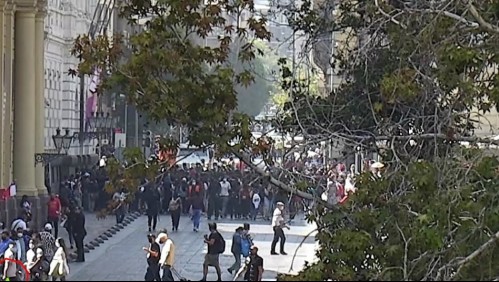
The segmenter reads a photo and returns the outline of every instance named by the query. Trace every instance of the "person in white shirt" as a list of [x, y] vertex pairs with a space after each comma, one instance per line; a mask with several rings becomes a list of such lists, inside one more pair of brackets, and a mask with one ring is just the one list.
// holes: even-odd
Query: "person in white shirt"
[[175, 249], [174, 245], [172, 240], [168, 238], [167, 232], [162, 232], [157, 237], [156, 241], [160, 246], [160, 256], [159, 265], [163, 270], [162, 281], [174, 281], [173, 273], [172, 273], [171, 269], [174, 263]]
[[27, 261], [25, 263], [26, 267], [29, 269], [35, 264], [36, 258], [36, 246], [34, 240], [30, 240], [29, 243], [29, 250], [27, 251], [26, 258]]
[[8, 249], [5, 251], [4, 256], [5, 259], [10, 259], [10, 260], [6, 260], [4, 264], [4, 268], [2, 278], [3, 281], [6, 281], [8, 277], [10, 281], [17, 281], [17, 267], [16, 263], [12, 261], [17, 259], [17, 254], [16, 256], [17, 251], [15, 242], [10, 242], [9, 245]]
[[222, 217], [226, 217], [227, 215], [226, 213], [229, 200], [229, 193], [231, 189], [231, 185], [229, 181], [227, 181], [227, 178], [223, 178], [223, 179], [220, 183], [221, 188], [220, 192], [220, 196], [222, 201], [222, 214], [221, 212]]
[[285, 223], [283, 215], [284, 205], [282, 202], [278, 202], [277, 205], [276, 209], [274, 211], [272, 221], [272, 225], [274, 233], [274, 237], [271, 246], [271, 255], [276, 255], [278, 254], [275, 250], [278, 241], [280, 241], [280, 254], [284, 255], [288, 254], [284, 251], [284, 247], [286, 239], [283, 229], [284, 228], [290, 229], [289, 228]]
[[252, 219], [255, 220], [258, 214], [260, 206], [261, 200], [261, 198], [258, 192], [253, 192], [252, 201], [253, 208], [252, 209]]

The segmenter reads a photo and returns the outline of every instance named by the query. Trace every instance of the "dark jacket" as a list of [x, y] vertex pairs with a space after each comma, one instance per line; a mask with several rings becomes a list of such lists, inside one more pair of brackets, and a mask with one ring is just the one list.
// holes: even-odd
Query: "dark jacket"
[[70, 217], [71, 223], [71, 227], [73, 234], [75, 238], [81, 237], [85, 237], [87, 234], [85, 227], [85, 215], [81, 212], [79, 213], [73, 213]]

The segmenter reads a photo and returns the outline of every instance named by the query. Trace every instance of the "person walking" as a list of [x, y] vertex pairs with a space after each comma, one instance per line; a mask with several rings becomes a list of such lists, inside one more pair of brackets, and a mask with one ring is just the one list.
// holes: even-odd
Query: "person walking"
[[72, 218], [74, 215], [74, 211], [69, 207], [65, 207], [63, 210], [63, 214], [61, 218], [61, 226], [63, 226], [68, 234], [69, 241], [70, 245], [70, 249], [74, 249], [74, 241], [71, 223], [73, 221]]
[[263, 266], [264, 263], [263, 258], [258, 255], [258, 248], [255, 246], [251, 246], [251, 253], [249, 257], [245, 261], [244, 265], [235, 276], [233, 281], [237, 281], [237, 280], [243, 272], [245, 272], [244, 281], [262, 281], [264, 271]]
[[48, 217], [47, 222], [51, 223], [54, 229], [54, 237], [58, 238], [59, 225], [59, 221], [61, 214], [62, 209], [61, 202], [58, 196], [52, 194], [48, 203], [47, 202], [48, 208]]
[[157, 230], [156, 229], [160, 207], [160, 199], [161, 197], [157, 188], [152, 187], [151, 186], [150, 191], [146, 192], [145, 200], [147, 207], [146, 213], [148, 218], [148, 228], [149, 232], [153, 231]]
[[242, 243], [241, 238], [243, 230], [243, 227], [238, 227], [233, 235], [232, 240], [232, 244], [231, 251], [235, 259], [235, 261], [233, 265], [229, 268], [226, 270], [232, 275], [234, 271], [236, 274], [241, 266], [241, 265]]
[[175, 246], [172, 240], [168, 236], [166, 232], [159, 233], [161, 237], [158, 236], [162, 245], [161, 249], [161, 253], [159, 261], [159, 267], [163, 270], [162, 277], [161, 276], [162, 281], [174, 281], [173, 273], [172, 272], [172, 268], [174, 264], [175, 254]]
[[160, 274], [159, 259], [160, 261], [160, 245], [155, 242], [157, 237], [153, 234], [149, 234], [147, 237], [149, 243], [149, 247], [144, 247], [143, 250], [146, 251], [147, 263], [148, 265], [145, 276], [145, 281], [161, 281]]
[[169, 204], [168, 211], [170, 212], [172, 223], [172, 231], [178, 231], [179, 223], [181, 214], [182, 206], [182, 200], [177, 193], [174, 193], [172, 199], [171, 199]]
[[218, 232], [216, 223], [209, 223], [210, 234], [204, 236], [204, 241], [208, 247], [208, 251], [206, 255], [205, 254], [205, 259], [203, 265], [203, 277], [200, 281], [206, 281], [208, 272], [208, 267], [213, 267], [216, 269], [217, 277], [218, 277], [217, 281], [222, 281], [221, 274], [219, 259], [220, 254], [223, 254], [225, 250], [225, 241], [222, 235]]
[[280, 242], [280, 254], [284, 255], [288, 254], [284, 251], [284, 247], [286, 239], [283, 229], [284, 228], [290, 229], [289, 228], [285, 223], [283, 215], [284, 205], [282, 202], [278, 202], [273, 214], [272, 225], [274, 233], [273, 242], [272, 240], [271, 249], [271, 255], [278, 255], [275, 250], [277, 242], [281, 241]]
[[86, 237], [87, 233], [85, 227], [85, 216], [82, 211], [80, 207], [75, 207], [74, 211], [74, 215], [72, 218], [71, 227], [72, 225], [73, 238], [74, 238], [77, 251], [77, 262], [83, 262], [85, 261], [84, 252], [84, 238]]
[[200, 223], [202, 211], [203, 213], [205, 209], [202, 194], [198, 192], [194, 194], [191, 198], [191, 215], [193, 223], [193, 231], [198, 233], [199, 229]]
[[3, 281], [17, 281], [17, 266], [14, 260], [17, 260], [17, 249], [16, 244], [14, 241], [10, 241], [8, 247], [9, 248], [5, 251], [4, 256], [5, 262], [3, 266], [3, 273], [2, 277]]
[[58, 278], [61, 281], [66, 281], [66, 278], [69, 274], [69, 268], [67, 259], [67, 255], [68, 255], [66, 246], [64, 240], [61, 238], [57, 238], [55, 242], [57, 249], [51, 261], [49, 273], [52, 278], [52, 281], [57, 281]]

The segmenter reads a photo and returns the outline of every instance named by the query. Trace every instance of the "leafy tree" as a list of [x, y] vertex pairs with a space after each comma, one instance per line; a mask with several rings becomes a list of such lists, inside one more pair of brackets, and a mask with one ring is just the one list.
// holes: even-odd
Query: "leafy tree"
[[[96, 69], [101, 69], [102, 83], [97, 91], [101, 94], [117, 85], [126, 96], [128, 103], [134, 105], [154, 122], [162, 122], [189, 127], [189, 142], [193, 145], [202, 145], [217, 144], [221, 150], [238, 135], [242, 141], [240, 145], [252, 144], [249, 117], [242, 114], [230, 115], [237, 106], [236, 87], [248, 87], [256, 78], [250, 69], [234, 69], [229, 62], [235, 37], [245, 43], [238, 50], [237, 60], [243, 65], [254, 60], [256, 56], [256, 48], [249, 39], [250, 32], [252, 38], [268, 40], [270, 35], [265, 26], [266, 22], [265, 18], [249, 17], [246, 27], [238, 26], [227, 20], [224, 14], [237, 14], [244, 10], [254, 11], [253, 3], [249, 1], [172, 1], [133, 0], [121, 2], [120, 15], [132, 25], [143, 29], [127, 38], [119, 34], [111, 36], [101, 35], [92, 40], [84, 35], [78, 37], [74, 43], [72, 54], [80, 59], [78, 69], [69, 71], [73, 76], [77, 73], [90, 74]], [[125, 158], [136, 165], [127, 169], [119, 167], [112, 163], [107, 165], [111, 180], [107, 189], [111, 193], [125, 187], [133, 195], [140, 180], [146, 178], [153, 180], [152, 174], [157, 174], [157, 167], [147, 164], [143, 157], [136, 156], [136, 152]], [[204, 46], [200, 44], [207, 36], [217, 34], [218, 43], [213, 46]], [[165, 140], [163, 146], [176, 147], [174, 140]], [[121, 179], [130, 179], [129, 183], [122, 184]], [[145, 24], [139, 25], [139, 20]]]
[[[292, 132], [299, 132], [308, 138], [341, 140], [347, 147], [359, 146], [379, 152], [387, 166], [381, 179], [369, 173], [359, 176], [356, 183], [358, 191], [347, 204], [336, 208], [331, 213], [319, 212], [309, 218], [318, 224], [320, 248], [317, 253], [318, 262], [307, 266], [298, 276], [282, 276], [282, 280], [294, 281], [317, 280], [422, 280], [426, 281], [469, 280], [493, 280], [499, 277], [497, 242], [499, 238], [497, 173], [498, 159], [483, 150], [485, 144], [496, 144], [494, 140], [472, 137], [473, 130], [477, 125], [471, 117], [497, 107], [497, 48], [498, 28], [492, 24], [498, 20], [494, 3], [455, 2], [343, 1], [338, 5], [335, 20], [330, 22], [319, 14], [320, 7], [311, 8], [311, 2], [288, 12], [295, 29], [306, 31], [313, 41], [332, 28], [342, 38], [333, 58], [333, 67], [344, 82], [327, 97], [310, 97], [302, 84], [295, 81], [283, 84], [285, 89], [294, 89], [294, 95], [284, 108], [289, 113], [278, 122], [282, 128]], [[466, 149], [460, 144], [464, 141], [477, 145], [474, 149]], [[283, 77], [289, 78], [289, 72], [282, 70]]]

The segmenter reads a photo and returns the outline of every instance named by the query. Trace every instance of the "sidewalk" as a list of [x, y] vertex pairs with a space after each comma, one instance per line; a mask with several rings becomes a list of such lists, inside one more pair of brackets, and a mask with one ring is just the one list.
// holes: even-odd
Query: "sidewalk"
[[[147, 246], [147, 218], [142, 216], [94, 251], [89, 252], [85, 263], [75, 263], [70, 265], [70, 275], [67, 280], [74, 281], [143, 281], [145, 271], [147, 266], [144, 252], [141, 247]], [[287, 237], [286, 250], [289, 254], [288, 256], [270, 256], [270, 245], [273, 238], [272, 228], [268, 222], [256, 221], [250, 221], [251, 227], [250, 233], [254, 236], [254, 242], [260, 249], [259, 253], [263, 257], [265, 266], [264, 281], [275, 281], [276, 273], [295, 273], [303, 268], [305, 261], [311, 262], [315, 260], [316, 243], [314, 234], [304, 241], [305, 236], [310, 234], [315, 229], [315, 225], [309, 225], [300, 219], [290, 229], [285, 231]], [[181, 220], [179, 231], [170, 233], [170, 237], [175, 243], [175, 268], [181, 275], [189, 279], [200, 279], [202, 275], [202, 267], [205, 254], [207, 250], [206, 245], [203, 241], [203, 235], [208, 233], [207, 219], [201, 221], [201, 231], [197, 233], [192, 231], [192, 224], [189, 218], [184, 216]], [[219, 257], [222, 268], [223, 281], [231, 281], [232, 277], [226, 270], [235, 260], [230, 252], [232, 235], [235, 229], [242, 225], [243, 221], [218, 220], [218, 229], [223, 235], [226, 241], [226, 252]], [[163, 215], [160, 220], [159, 227], [171, 230], [171, 222], [168, 216]], [[212, 268], [207, 281], [214, 281], [215, 275]], [[296, 259], [292, 259], [296, 251]]]
[[[112, 215], [108, 216], [103, 219], [98, 219], [95, 213], [84, 212], [85, 216], [85, 226], [87, 233], [87, 235], [84, 241], [85, 245], [99, 236], [104, 232], [116, 224], [116, 218]], [[65, 242], [68, 247], [70, 246], [69, 235], [64, 227], [59, 226], [59, 237], [63, 238]], [[76, 248], [72, 249], [75, 253]]]

